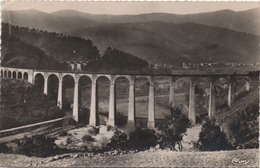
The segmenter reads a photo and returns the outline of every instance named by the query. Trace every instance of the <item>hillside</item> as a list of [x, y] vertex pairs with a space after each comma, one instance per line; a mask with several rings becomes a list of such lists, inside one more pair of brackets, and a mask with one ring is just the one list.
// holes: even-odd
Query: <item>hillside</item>
[[30, 10], [10, 11], [2, 11], [2, 21], [4, 22], [23, 27], [27, 27], [32, 28], [43, 30], [58, 32], [74, 29], [77, 27], [82, 27], [82, 28], [86, 27], [90, 27], [100, 25], [100, 23], [96, 22], [96, 21], [85, 18], [79, 17], [66, 17], [58, 16], [51, 14], [32, 9]]
[[260, 35], [260, 24], [259, 20], [260, 16], [260, 8], [256, 8], [248, 10], [237, 12], [229, 10], [224, 10], [212, 12], [185, 15], [181, 15], [164, 13], [153, 13], [134, 15], [107, 15], [105, 14], [101, 15], [85, 13], [71, 10], [63, 10], [51, 13], [47, 13], [35, 10], [6, 11], [5, 9], [3, 12], [3, 22], [7, 22], [16, 25], [27, 27], [59, 32], [68, 31], [81, 28], [85, 28], [104, 25], [104, 24], [125, 23], [151, 22], [156, 21], [161, 21], [171, 23], [182, 23], [191, 22], [201, 24], [205, 24], [210, 26], [214, 26], [228, 29]]
[[61, 116], [61, 112], [57, 108], [55, 101], [49, 99], [43, 94], [41, 89], [25, 81], [17, 79], [1, 79], [0, 83], [1, 87], [1, 91], [0, 111], [1, 111], [0, 116], [0, 130], [29, 124], [52, 119], [57, 118]]
[[99, 52], [96, 46], [93, 45], [92, 41], [83, 39], [82, 38], [63, 35], [52, 32], [42, 31], [43, 30], [30, 29], [23, 27], [12, 26], [12, 25], [3, 22], [2, 26], [2, 30], [3, 34], [11, 35], [19, 39], [24, 42], [35, 46], [43, 50], [46, 55], [59, 61], [75, 61], [79, 60], [81, 61], [90, 60], [94, 60], [99, 57]]
[[141, 23], [112, 24], [108, 26], [101, 26], [93, 28], [81, 29], [68, 32], [68, 34], [92, 40], [103, 53], [108, 46], [130, 53], [151, 63], [171, 63], [194, 62], [231, 62], [254, 63], [259, 61], [259, 37], [251, 34], [237, 32], [226, 29], [191, 23], [176, 24], [163, 22], [144, 22]]
[[68, 67], [67, 66], [60, 63], [56, 60], [55, 59], [48, 56], [41, 50], [39, 48], [32, 45], [26, 43], [11, 35], [6, 34], [6, 32], [2, 30], [2, 34], [1, 55], [1, 64], [2, 66], [13, 67], [21, 68], [40, 69], [55, 69], [53, 70], [65, 69]]
[[93, 61], [89, 62], [89, 63], [86, 68], [87, 71], [100, 72], [118, 72], [116, 73], [125, 72], [135, 72], [137, 73], [143, 70], [148, 67], [148, 62], [130, 54], [126, 53], [125, 52], [109, 48], [108, 48], [103, 56], [98, 60]]
[[259, 22], [260, 14], [260, 8], [255, 8], [249, 10], [237, 12], [230, 10], [223, 10], [211, 12], [194, 14], [181, 15], [165, 13], [152, 13], [136, 15], [97, 15], [91, 14], [70, 10], [63, 10], [51, 13], [57, 16], [70, 17], [78, 17], [85, 18], [97, 21], [103, 23], [133, 23], [146, 22], [161, 21], [171, 23], [184, 23], [189, 22], [224, 28], [237, 31], [250, 33], [260, 35], [260, 20]]

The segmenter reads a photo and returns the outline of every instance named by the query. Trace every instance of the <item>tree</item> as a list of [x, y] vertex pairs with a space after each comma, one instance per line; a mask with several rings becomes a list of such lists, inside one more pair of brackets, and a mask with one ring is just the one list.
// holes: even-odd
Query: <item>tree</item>
[[229, 143], [224, 132], [223, 133], [218, 125], [216, 125], [216, 120], [211, 120], [207, 119], [205, 123], [202, 126], [201, 132], [199, 134], [199, 139], [198, 141], [194, 143], [194, 147], [199, 150], [206, 151], [215, 151], [224, 150], [228, 150], [232, 149], [232, 147]]
[[249, 106], [243, 110], [238, 111], [234, 116], [230, 117], [229, 121], [227, 125], [228, 129], [227, 134], [228, 138], [232, 144], [233, 146], [243, 148], [259, 148], [259, 139], [258, 141], [259, 133], [259, 123], [258, 119], [259, 115], [259, 103], [260, 102], [256, 101]]
[[177, 143], [179, 150], [182, 150], [182, 143], [183, 137], [185, 134], [188, 128], [191, 127], [191, 123], [187, 116], [183, 114], [181, 110], [179, 108], [173, 107], [172, 107], [169, 114], [165, 114], [165, 116], [166, 124], [163, 125], [159, 128], [161, 132], [161, 142], [160, 144], [162, 148], [169, 148], [172, 150], [174, 150]]

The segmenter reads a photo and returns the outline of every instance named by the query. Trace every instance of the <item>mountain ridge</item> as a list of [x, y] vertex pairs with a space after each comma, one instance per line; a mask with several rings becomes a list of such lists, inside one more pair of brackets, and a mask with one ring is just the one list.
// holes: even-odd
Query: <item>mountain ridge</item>
[[[33, 10], [34, 14], [33, 16], [27, 15], [23, 17], [23, 13], [26, 13], [26, 10], [20, 11], [11, 11], [3, 10], [3, 21], [16, 25], [21, 26], [25, 26], [24, 23], [30, 24], [32, 25], [28, 27], [36, 28], [44, 30], [49, 30], [58, 32], [67, 31], [79, 28], [85, 28], [99, 26], [103, 26], [104, 24], [125, 23], [147, 22], [156, 21], [162, 21], [174, 23], [180, 23], [191, 22], [224, 28], [226, 28], [237, 31], [251, 33], [260, 36], [260, 7], [242, 11], [222, 10], [218, 11], [181, 15], [177, 14], [161, 13], [152, 13], [133, 15], [117, 15], [97, 14], [93, 14], [81, 12], [74, 10], [62, 10], [50, 13], [40, 12], [37, 10]], [[47, 14], [49, 19], [44, 23], [48, 26], [41, 25], [43, 14], [46, 18]], [[62, 21], [64, 26], [56, 26], [54, 25], [62, 24]], [[74, 19], [71, 19], [71, 15], [75, 17]], [[36, 15], [38, 19], [34, 18]], [[61, 20], [57, 20], [58, 17]], [[33, 23], [28, 23], [31, 21]]]
[[198, 62], [251, 62], [251, 63], [259, 61], [259, 36], [251, 34], [238, 32], [227, 29], [192, 23], [184, 23], [178, 24], [155, 21], [157, 22], [134, 23], [112, 24], [105, 26], [75, 30], [66, 33], [75, 36], [91, 39], [95, 45], [99, 48], [100, 51], [104, 51], [107, 46], [128, 52], [152, 63], [167, 63]]

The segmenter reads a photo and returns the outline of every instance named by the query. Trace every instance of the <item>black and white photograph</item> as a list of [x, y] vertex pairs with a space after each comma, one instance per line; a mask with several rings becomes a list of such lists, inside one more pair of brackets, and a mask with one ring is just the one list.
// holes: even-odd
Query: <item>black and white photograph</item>
[[259, 132], [260, 34], [260, 1], [249, 2], [156, 1], [34, 1], [3, 0], [1, 12], [0, 108], [0, 167], [259, 167]]

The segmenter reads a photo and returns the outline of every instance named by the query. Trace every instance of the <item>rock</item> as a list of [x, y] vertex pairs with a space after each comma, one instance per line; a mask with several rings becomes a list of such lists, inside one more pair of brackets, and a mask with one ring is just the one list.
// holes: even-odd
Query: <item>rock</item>
[[158, 149], [156, 150], [160, 149], [160, 144], [157, 144], [155, 147], [155, 149]]

